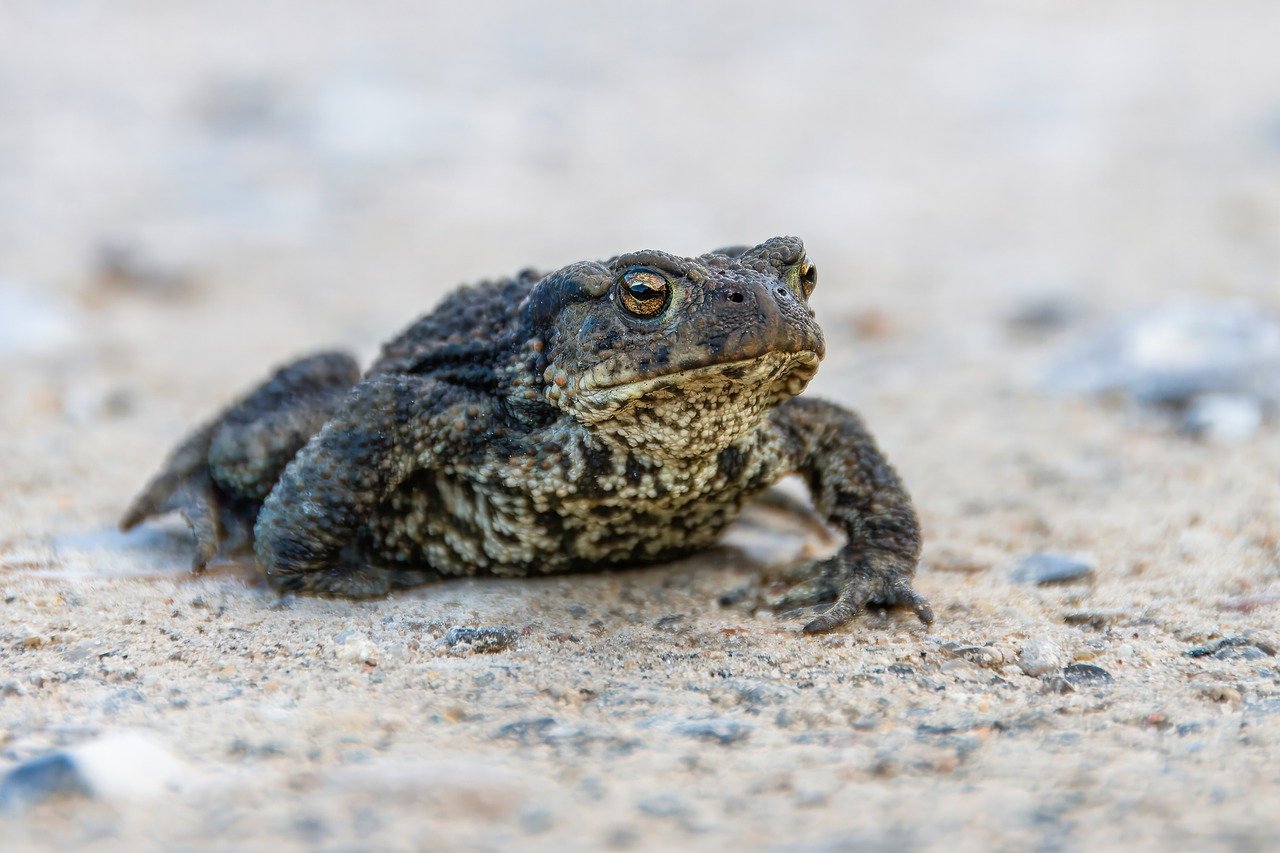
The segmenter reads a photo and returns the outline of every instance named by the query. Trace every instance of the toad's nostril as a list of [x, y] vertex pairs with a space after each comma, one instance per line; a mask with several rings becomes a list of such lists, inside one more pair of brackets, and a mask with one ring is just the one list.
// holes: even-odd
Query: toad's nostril
[[744, 297], [742, 293], [738, 292], [730, 292], [727, 297], [731, 301], [735, 303], [741, 303], [744, 301]]
[[788, 290], [784, 287], [780, 286], [775, 289], [776, 294], [780, 297], [786, 297], [788, 294]]

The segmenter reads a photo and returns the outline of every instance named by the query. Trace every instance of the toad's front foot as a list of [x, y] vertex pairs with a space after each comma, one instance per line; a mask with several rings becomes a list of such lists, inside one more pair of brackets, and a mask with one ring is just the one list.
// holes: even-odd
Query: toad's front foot
[[765, 605], [777, 613], [830, 605], [803, 627], [805, 633], [819, 633], [829, 631], [850, 621], [867, 606], [910, 607], [924, 625], [934, 622], [932, 609], [927, 601], [912, 588], [911, 579], [914, 572], [914, 562], [888, 552], [870, 551], [855, 555], [839, 554], [829, 559], [797, 567], [785, 573], [784, 580], [794, 583], [786, 592], [765, 598]]

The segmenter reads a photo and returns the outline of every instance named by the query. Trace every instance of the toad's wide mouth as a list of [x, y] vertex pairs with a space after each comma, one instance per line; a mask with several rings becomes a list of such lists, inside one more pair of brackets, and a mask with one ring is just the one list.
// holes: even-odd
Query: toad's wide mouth
[[630, 402], [678, 390], [688, 395], [715, 394], [721, 388], [745, 388], [769, 389], [779, 400], [798, 395], [815, 375], [821, 358], [816, 351], [803, 350], [798, 352], [771, 352], [751, 358], [700, 365], [655, 376], [632, 378], [609, 369], [609, 365], [601, 365], [580, 377], [576, 383], [571, 379], [563, 391], [574, 399], [575, 407], [597, 409], [615, 409]]

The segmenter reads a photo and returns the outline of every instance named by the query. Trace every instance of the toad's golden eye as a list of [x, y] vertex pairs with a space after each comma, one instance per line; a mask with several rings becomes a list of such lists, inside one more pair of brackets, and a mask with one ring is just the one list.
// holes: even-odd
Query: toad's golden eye
[[816, 266], [806, 261], [800, 266], [798, 280], [803, 293], [806, 298], [812, 294], [816, 286], [817, 280], [817, 275]]
[[647, 269], [637, 269], [624, 274], [618, 286], [619, 298], [624, 308], [632, 314], [642, 317], [651, 317], [662, 311], [669, 301], [670, 287], [666, 279], [658, 273]]
[[788, 267], [785, 272], [785, 282], [793, 293], [797, 292], [807, 299], [815, 289], [817, 280], [816, 267], [806, 260]]

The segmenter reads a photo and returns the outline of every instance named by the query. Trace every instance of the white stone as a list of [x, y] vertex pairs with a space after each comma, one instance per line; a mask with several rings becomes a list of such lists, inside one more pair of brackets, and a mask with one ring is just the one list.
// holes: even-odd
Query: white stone
[[1019, 654], [1018, 665], [1022, 672], [1028, 676], [1037, 677], [1061, 670], [1064, 664], [1065, 657], [1060, 647], [1048, 639], [1036, 638], [1025, 642]]
[[183, 778], [183, 767], [180, 761], [149, 735], [138, 732], [120, 732], [107, 735], [69, 750], [82, 779], [93, 795], [107, 800], [132, 801], [153, 799], [177, 787]]
[[12, 355], [37, 355], [51, 353], [73, 341], [75, 324], [72, 310], [55, 299], [24, 288], [0, 282], [0, 357]]
[[335, 653], [338, 659], [346, 662], [358, 664], [376, 664], [379, 659], [379, 648], [366, 637], [359, 635], [353, 635], [335, 649]]
[[1232, 443], [1246, 440], [1253, 436], [1263, 423], [1264, 415], [1262, 407], [1257, 399], [1243, 395], [1223, 394], [1205, 394], [1194, 399], [1185, 414], [1182, 423], [1182, 429], [1190, 434], [1215, 443]]

